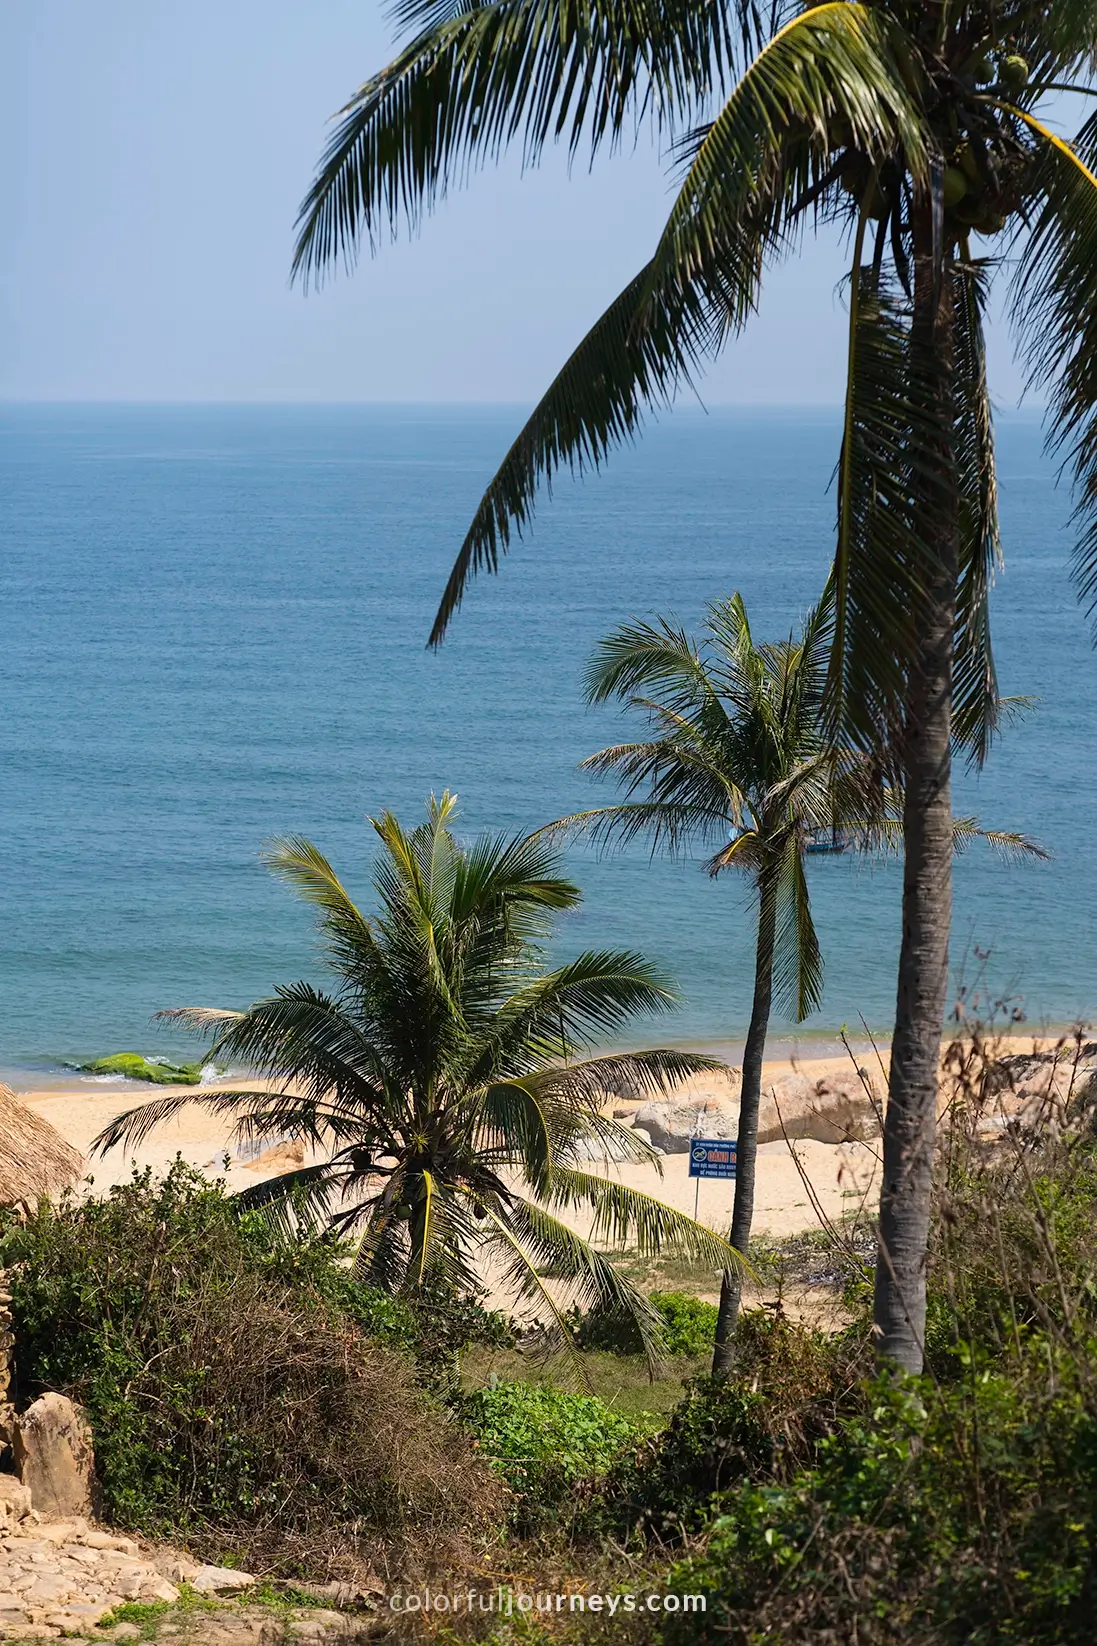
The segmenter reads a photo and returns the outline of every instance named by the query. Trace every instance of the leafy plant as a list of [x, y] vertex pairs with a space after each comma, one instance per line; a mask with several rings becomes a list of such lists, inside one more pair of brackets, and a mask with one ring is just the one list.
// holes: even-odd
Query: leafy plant
[[970, 1390], [921, 1390], [914, 1384], [880, 1382], [869, 1387], [865, 1413], [820, 1442], [817, 1465], [781, 1485], [746, 1485], [724, 1496], [703, 1544], [667, 1574], [666, 1588], [708, 1595], [707, 1615], [686, 1627], [669, 1622], [661, 1633], [666, 1640], [775, 1643], [798, 1638], [853, 1638], [870, 1643], [929, 1640], [966, 1646], [1081, 1646], [1092, 1637], [1093, 1595], [1092, 1503], [1097, 1484], [1097, 1418], [1071, 1363], [1053, 1355], [1054, 1379], [1043, 1352], [1022, 1370], [981, 1377]]
[[482, 1454], [500, 1472], [518, 1498], [515, 1514], [519, 1530], [529, 1531], [557, 1515], [561, 1506], [572, 1499], [578, 1485], [596, 1482], [628, 1449], [638, 1447], [651, 1431], [651, 1425], [619, 1413], [597, 1396], [522, 1381], [489, 1385], [465, 1397], [464, 1417], [478, 1438]]
[[[656, 1292], [649, 1293], [649, 1300], [663, 1323], [663, 1347], [669, 1357], [696, 1359], [711, 1352], [715, 1334], [718, 1311], [716, 1306], [681, 1292]], [[642, 1343], [631, 1320], [593, 1310], [585, 1315], [576, 1310], [571, 1317], [576, 1340], [582, 1348], [627, 1355], [642, 1353]]]

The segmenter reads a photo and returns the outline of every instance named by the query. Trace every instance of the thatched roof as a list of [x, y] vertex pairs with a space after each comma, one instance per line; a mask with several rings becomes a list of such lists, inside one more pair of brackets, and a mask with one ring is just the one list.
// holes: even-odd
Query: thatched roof
[[83, 1169], [83, 1156], [67, 1142], [53, 1126], [17, 1099], [9, 1087], [0, 1082], [0, 1205], [32, 1204], [45, 1195], [55, 1198], [79, 1180]]

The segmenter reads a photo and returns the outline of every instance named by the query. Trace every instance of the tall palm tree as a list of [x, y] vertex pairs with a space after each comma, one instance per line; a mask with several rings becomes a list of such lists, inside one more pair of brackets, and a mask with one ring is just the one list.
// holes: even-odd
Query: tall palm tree
[[[668, 620], [624, 625], [603, 640], [586, 676], [590, 702], [617, 698], [648, 716], [652, 734], [643, 741], [610, 746], [583, 762], [584, 768], [616, 777], [629, 796], [623, 803], [563, 819], [563, 827], [586, 829], [595, 839], [651, 837], [653, 849], [676, 851], [688, 844], [716, 847], [706, 865], [712, 877], [731, 867], [750, 875], [757, 903], [753, 999], [743, 1058], [738, 1127], [737, 1166], [730, 1243], [741, 1254], [747, 1253], [753, 1219], [758, 1121], [765, 1047], [773, 1001], [803, 1021], [819, 1002], [823, 964], [812, 918], [804, 859], [812, 836], [836, 823], [833, 763], [820, 712], [829, 637], [825, 605], [810, 614], [799, 641], [756, 646], [742, 597], [710, 604], [700, 645]], [[731, 1265], [724, 1270], [712, 1370], [718, 1378], [730, 1373], [741, 1294], [740, 1272]]]
[[[515, 141], [532, 162], [551, 140], [596, 151], [645, 118], [673, 140], [686, 175], [653, 255], [577, 347], [516, 439], [481, 502], [450, 577], [432, 633], [437, 643], [477, 569], [491, 568], [529, 518], [538, 484], [562, 465], [595, 466], [741, 329], [757, 306], [767, 266], [796, 247], [808, 226], [838, 223], [852, 241], [846, 405], [837, 484], [836, 616], [829, 682], [830, 716], [864, 746], [885, 746], [904, 797], [904, 910], [884, 1156], [875, 1310], [881, 1356], [907, 1370], [920, 1368], [939, 1046], [947, 995], [951, 883], [951, 755], [958, 740], [981, 760], [994, 730], [996, 701], [986, 600], [1000, 550], [983, 329], [986, 289], [1000, 261], [1013, 267], [1010, 304], [1030, 382], [1050, 394], [1052, 438], [1073, 458], [1082, 514], [1077, 579], [1083, 595], [1097, 600], [1097, 120], [1088, 117], [1072, 146], [1053, 133], [1039, 109], [1065, 87], [1090, 92], [1097, 37], [1097, 0], [685, 0], [401, 0], [396, 17], [413, 35], [400, 54], [347, 104], [302, 209], [295, 270], [307, 280], [429, 208], [453, 182]], [[975, 251], [974, 235], [1004, 246], [1002, 258]]]
[[[655, 849], [714, 848], [706, 866], [712, 878], [731, 867], [750, 875], [757, 909], [752, 1009], [743, 1055], [731, 1245], [745, 1257], [752, 1227], [762, 1070], [771, 1011], [775, 1004], [803, 1022], [821, 999], [823, 964], [812, 915], [805, 859], [822, 833], [868, 850], [893, 849], [901, 843], [902, 799], [880, 786], [872, 763], [852, 747], [835, 747], [825, 717], [825, 690], [833, 621], [833, 591], [830, 586], [797, 637], [778, 644], [755, 644], [742, 596], [709, 604], [700, 644], [669, 620], [624, 624], [602, 641], [585, 678], [589, 702], [616, 699], [647, 717], [651, 732], [645, 739], [606, 747], [583, 762], [584, 769], [616, 778], [627, 794], [624, 802], [571, 815], [549, 828], [626, 842], [645, 834]], [[723, 1276], [712, 1375], [724, 1378], [731, 1371], [741, 1292], [740, 1272], [729, 1266]], [[980, 829], [975, 818], [954, 819], [954, 844], [960, 849], [977, 836], [1008, 852], [1044, 854], [1024, 836]]]
[[[236, 1120], [236, 1135], [256, 1144], [295, 1139], [320, 1152], [321, 1160], [246, 1191], [239, 1200], [296, 1217], [326, 1217], [338, 1232], [359, 1232], [358, 1272], [391, 1292], [416, 1286], [430, 1276], [473, 1287], [485, 1261], [495, 1259], [516, 1291], [563, 1319], [543, 1276], [547, 1268], [584, 1304], [634, 1318], [649, 1357], [660, 1348], [660, 1317], [613, 1264], [603, 1247], [675, 1252], [720, 1267], [730, 1258], [725, 1241], [655, 1198], [590, 1171], [591, 1158], [659, 1160], [648, 1144], [599, 1112], [605, 1090], [625, 1077], [651, 1093], [670, 1088], [687, 1073], [720, 1066], [711, 1059], [664, 1050], [575, 1060], [594, 1040], [673, 1002], [673, 992], [654, 967], [632, 952], [588, 952], [546, 971], [542, 946], [558, 913], [580, 902], [579, 888], [559, 875], [559, 855], [545, 839], [484, 836], [463, 847], [451, 832], [455, 798], [430, 802], [427, 823], [408, 833], [389, 812], [372, 821], [383, 847], [373, 875], [380, 911], [372, 918], [362, 914], [321, 853], [302, 838], [279, 843], [268, 856], [271, 869], [317, 907], [334, 993], [299, 981], [240, 1013], [191, 1008], [163, 1013], [165, 1019], [213, 1037], [213, 1056], [245, 1065], [266, 1082], [259, 1087], [169, 1095], [115, 1117], [94, 1142], [99, 1151], [139, 1142], [188, 1103]], [[582, 1239], [559, 1214], [589, 1214], [592, 1237]]]

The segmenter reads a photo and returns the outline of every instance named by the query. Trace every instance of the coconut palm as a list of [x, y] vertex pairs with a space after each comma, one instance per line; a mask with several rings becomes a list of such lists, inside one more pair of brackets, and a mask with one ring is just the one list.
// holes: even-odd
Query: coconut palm
[[[706, 1058], [666, 1050], [575, 1059], [599, 1037], [618, 1034], [634, 1015], [668, 1007], [674, 994], [655, 968], [633, 952], [590, 951], [547, 971], [542, 948], [557, 915], [580, 902], [579, 889], [559, 874], [559, 855], [545, 838], [482, 837], [463, 847], [451, 832], [455, 799], [431, 800], [426, 824], [408, 833], [389, 812], [372, 821], [382, 847], [373, 877], [380, 910], [364, 916], [317, 848], [301, 838], [279, 842], [268, 856], [271, 869], [317, 907], [334, 991], [295, 982], [242, 1012], [187, 1008], [162, 1016], [212, 1038], [217, 1060], [243, 1063], [265, 1082], [259, 1087], [168, 1095], [113, 1119], [96, 1140], [97, 1150], [136, 1144], [189, 1103], [235, 1119], [237, 1138], [256, 1144], [295, 1139], [323, 1158], [239, 1195], [242, 1204], [330, 1222], [332, 1229], [358, 1235], [358, 1273], [390, 1291], [408, 1290], [429, 1278], [474, 1287], [486, 1261], [496, 1261], [515, 1290], [563, 1320], [542, 1275], [567, 1281], [578, 1302], [634, 1318], [649, 1356], [659, 1349], [659, 1317], [602, 1248], [671, 1252], [720, 1267], [730, 1256], [723, 1240], [657, 1199], [590, 1171], [592, 1158], [660, 1162], [648, 1143], [599, 1112], [606, 1091], [625, 1078], [641, 1091], [665, 1091], [688, 1073], [721, 1066]], [[561, 1217], [568, 1212], [591, 1218], [591, 1239], [582, 1238]]]
[[[1049, 392], [1052, 437], [1073, 457], [1083, 513], [1077, 575], [1082, 593], [1097, 599], [1097, 142], [1097, 116], [1086, 119], [1073, 146], [1051, 132], [1040, 106], [1067, 87], [1089, 92], [1097, 38], [1097, 0], [772, 0], [659, 0], [401, 0], [396, 16], [413, 35], [398, 57], [347, 104], [302, 210], [295, 269], [306, 280], [420, 215], [469, 170], [516, 141], [532, 163], [550, 141], [611, 147], [637, 120], [650, 119], [673, 144], [685, 176], [654, 254], [577, 347], [517, 437], [480, 503], [449, 580], [432, 635], [440, 640], [474, 573], [497, 562], [529, 518], [538, 484], [562, 465], [594, 466], [739, 332], [757, 305], [768, 265], [796, 248], [808, 227], [837, 223], [851, 238], [848, 377], [837, 490], [836, 613], [829, 677], [829, 715], [848, 737], [887, 751], [904, 804], [904, 911], [884, 1155], [875, 1312], [881, 1355], [904, 1369], [920, 1368], [939, 1046], [947, 993], [951, 882], [951, 752], [958, 739], [981, 760], [995, 728], [996, 698], [986, 600], [1000, 546], [982, 321], [989, 282], [1000, 263], [1013, 268], [1010, 304], [1030, 382]], [[972, 236], [999, 236], [1007, 256], [988, 257]]]
[[[818, 1006], [824, 968], [812, 916], [805, 860], [812, 849], [836, 838], [866, 850], [894, 849], [902, 839], [901, 798], [881, 787], [875, 766], [854, 748], [840, 749], [831, 740], [825, 714], [825, 689], [833, 621], [833, 591], [830, 587], [797, 636], [777, 644], [755, 644], [741, 595], [709, 605], [700, 644], [668, 620], [624, 624], [602, 641], [585, 678], [589, 702], [616, 699], [647, 717], [651, 734], [642, 741], [611, 745], [582, 762], [585, 769], [616, 778], [627, 794], [623, 803], [574, 814], [552, 826], [554, 831], [585, 832], [597, 840], [626, 842], [647, 835], [656, 851], [702, 846], [713, 851], [706, 866], [712, 878], [732, 867], [750, 876], [757, 907], [753, 1003], [743, 1055], [735, 1193], [729, 1243], [745, 1256], [752, 1226], [762, 1068], [772, 1006], [802, 1021]], [[739, 1270], [728, 1267], [723, 1277], [712, 1374], [723, 1378], [731, 1369], [741, 1290]], [[1024, 836], [980, 829], [975, 818], [954, 819], [955, 845], [960, 849], [977, 836], [1008, 852], [1044, 854]]]

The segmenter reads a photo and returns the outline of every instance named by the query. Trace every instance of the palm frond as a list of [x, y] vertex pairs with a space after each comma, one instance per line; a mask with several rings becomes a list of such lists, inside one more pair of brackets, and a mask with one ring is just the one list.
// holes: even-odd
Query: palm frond
[[700, 1054], [673, 1049], [653, 1049], [639, 1052], [595, 1057], [583, 1061], [550, 1068], [528, 1077], [535, 1091], [549, 1093], [571, 1105], [601, 1107], [608, 1095], [619, 1092], [623, 1087], [638, 1096], [660, 1096], [672, 1091], [685, 1080], [698, 1074], [727, 1072], [727, 1065], [718, 1059]]
[[955, 270], [953, 401], [955, 412], [954, 441], [957, 463], [960, 544], [953, 682], [953, 735], [958, 745], [966, 750], [975, 765], [984, 763], [999, 720], [1000, 700], [990, 634], [989, 597], [993, 579], [1002, 562], [992, 421], [983, 326], [986, 297], [984, 266], [964, 261]]
[[1017, 832], [985, 829], [980, 827], [976, 817], [958, 817], [953, 819], [953, 832], [954, 848], [958, 854], [973, 840], [981, 840], [1009, 861], [1023, 861], [1028, 858], [1048, 860], [1051, 854], [1030, 836]]
[[[425, 27], [384, 70], [367, 81], [344, 108], [299, 214], [293, 276], [316, 280], [334, 262], [354, 263], [362, 238], [373, 244], [386, 228], [394, 234], [402, 216], [412, 228], [452, 184], [517, 141], [528, 164], [534, 162], [547, 143], [561, 139], [573, 153], [586, 132], [593, 149], [617, 141], [628, 118], [650, 112], [658, 123], [670, 123], [696, 109], [724, 76], [731, 47], [723, 8], [692, 0], [491, 0], [487, 4], [462, 5], [436, 0], [425, 8]], [[422, 14], [414, 5], [405, 10], [409, 20]]]
[[899, 149], [914, 176], [925, 175], [928, 159], [920, 109], [905, 83], [913, 55], [899, 25], [879, 9], [847, 0], [834, 0], [799, 12], [774, 34], [745, 72], [715, 120], [704, 129], [653, 260], [650, 279], [653, 298], [670, 284], [691, 291], [695, 300], [720, 309], [730, 326], [738, 328], [754, 307], [763, 256], [779, 249], [798, 221], [797, 200], [830, 170], [834, 128], [850, 131], [858, 151], [879, 161]]
[[[775, 925], [773, 972], [774, 993], [779, 1003], [794, 1014], [797, 1022], [803, 1022], [820, 1004], [823, 982], [823, 962], [812, 915], [799, 833], [790, 829], [772, 870]], [[763, 887], [762, 895], [767, 896], [767, 888]]]
[[288, 884], [303, 898], [321, 909], [324, 930], [338, 959], [359, 961], [363, 951], [372, 952], [375, 947], [373, 932], [327, 860], [314, 844], [303, 837], [296, 836], [274, 841], [262, 855], [262, 860], [273, 875]]
[[933, 461], [929, 451], [937, 425], [911, 378], [909, 304], [867, 265], [853, 272], [845, 437], [839, 462], [838, 546], [834, 570], [834, 641], [827, 690], [828, 714], [833, 736], [867, 750], [875, 750], [902, 713], [907, 668], [917, 649], [920, 610], [927, 582], [922, 520], [915, 524], [913, 498], [924, 496]]
[[574, 1167], [559, 1166], [554, 1170], [547, 1204], [559, 1208], [589, 1208], [593, 1216], [589, 1241], [620, 1251], [629, 1250], [646, 1257], [670, 1254], [720, 1270], [731, 1265], [749, 1275], [749, 1263], [721, 1237], [699, 1222], [652, 1196], [618, 1181]]
[[612, 448], [632, 439], [640, 427], [645, 406], [668, 406], [718, 340], [712, 317], [703, 306], [669, 298], [660, 314], [643, 314], [650, 272], [646, 265], [616, 298], [575, 349], [515, 439], [482, 498], [452, 568], [429, 635], [429, 645], [439, 646], [472, 578], [481, 570], [496, 572], [515, 532], [520, 536], [531, 517], [537, 486], [567, 466], [575, 475], [600, 467]]
[[1075, 151], [1065, 153], [1060, 143], [1047, 145], [1036, 183], [1043, 198], [1017, 266], [1013, 284], [1014, 314], [1030, 385], [1049, 394], [1049, 442], [1072, 466], [1076, 489], [1076, 519], [1081, 530], [1075, 553], [1075, 580], [1090, 615], [1097, 614], [1097, 185], [1090, 163], [1097, 164], [1097, 117], [1091, 117], [1081, 132]]
[[[592, 1244], [538, 1203], [527, 1200], [516, 1200], [512, 1213], [514, 1231], [521, 1244], [523, 1262], [528, 1265], [531, 1257], [543, 1269], [549, 1270], [553, 1277], [569, 1284], [574, 1298], [584, 1307], [632, 1319], [639, 1333], [642, 1347], [651, 1370], [658, 1368], [664, 1349], [664, 1330], [661, 1317], [640, 1290]], [[512, 1272], [516, 1281], [523, 1275], [517, 1263]], [[538, 1287], [545, 1290], [538, 1276]], [[555, 1318], [563, 1324], [557, 1310]]]

